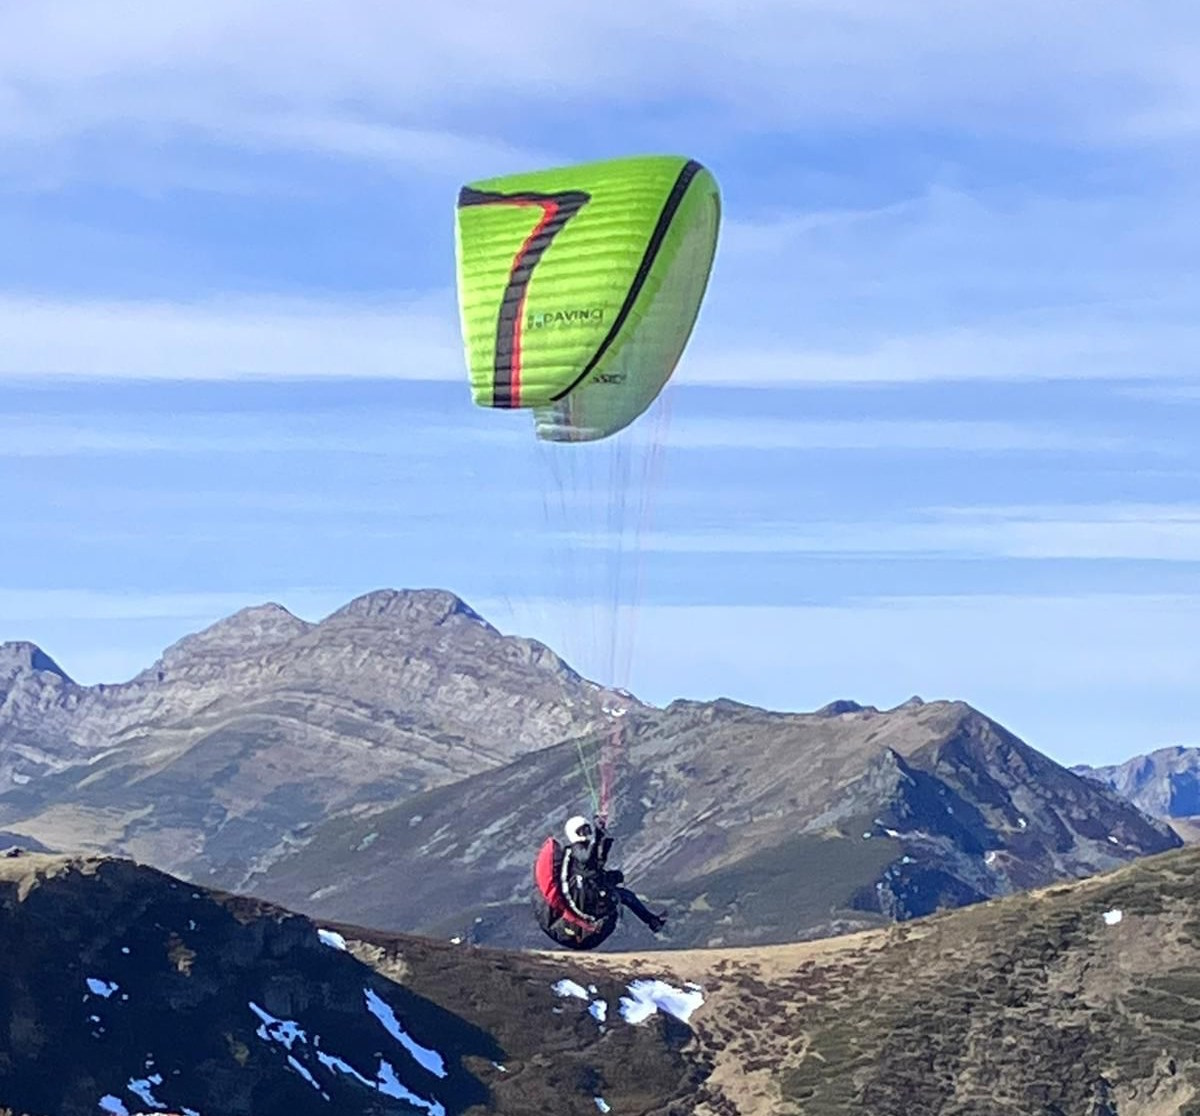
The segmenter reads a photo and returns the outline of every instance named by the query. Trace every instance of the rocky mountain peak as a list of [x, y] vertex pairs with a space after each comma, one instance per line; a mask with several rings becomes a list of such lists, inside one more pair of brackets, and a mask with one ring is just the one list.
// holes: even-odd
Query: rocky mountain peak
[[[247, 608], [172, 645], [155, 664], [125, 684], [89, 687], [70, 686], [53, 674], [24, 672], [0, 691], [0, 824], [64, 848], [84, 826], [94, 847], [135, 852], [169, 869], [206, 875], [219, 866], [233, 882], [257, 863], [285, 853], [296, 827], [311, 826], [341, 808], [384, 804], [503, 765], [516, 757], [588, 732], [604, 719], [613, 696], [575, 674], [548, 648], [532, 640], [502, 635], [450, 592], [387, 590], [364, 595], [319, 624], [306, 623], [275, 603]], [[72, 803], [67, 842], [57, 824], [17, 826], [31, 815], [47, 818], [47, 802], [61, 796]]]
[[856, 701], [848, 699], [838, 699], [828, 703], [816, 711], [815, 716], [828, 717], [839, 716], [844, 714], [864, 712], [866, 708]]
[[258, 653], [287, 642], [311, 629], [313, 625], [297, 617], [281, 605], [270, 602], [244, 608], [198, 632], [188, 635], [169, 647], [152, 670], [177, 669], [195, 660], [235, 658], [247, 652]]
[[360, 620], [385, 618], [404, 626], [431, 628], [459, 619], [475, 623], [491, 630], [491, 626], [473, 609], [454, 593], [445, 590], [431, 589], [404, 590], [380, 589], [359, 596], [329, 616], [323, 623], [329, 625], [348, 619]]
[[70, 678], [55, 661], [35, 644], [27, 641], [0, 642], [0, 679], [10, 679], [27, 672], [44, 672], [56, 675], [64, 681], [71, 682]]

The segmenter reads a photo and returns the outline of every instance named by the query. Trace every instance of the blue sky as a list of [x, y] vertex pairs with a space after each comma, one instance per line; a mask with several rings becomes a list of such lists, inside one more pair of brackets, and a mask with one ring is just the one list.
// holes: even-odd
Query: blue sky
[[[1200, 17], [1189, 3], [995, 6], [970, 2], [608, 2], [541, 28], [482, 2], [427, 6], [315, 0], [303, 9], [275, 2], [157, 5], [44, 2], [0, 6], [0, 360], [6, 403], [0, 413], [0, 638], [34, 639], [80, 681], [121, 681], [150, 663], [167, 643], [244, 605], [272, 599], [313, 620], [372, 588], [438, 586], [457, 591], [503, 630], [540, 636], [593, 676], [611, 670], [647, 700], [725, 695], [778, 709], [811, 709], [840, 696], [889, 707], [913, 694], [967, 699], [1061, 762], [1106, 762], [1168, 743], [1200, 743], [1194, 681], [1200, 676], [1200, 226], [1194, 218], [1200, 178]], [[524, 417], [475, 409], [466, 391], [454, 296], [452, 207], [459, 184], [479, 176], [642, 151], [680, 151], [711, 166], [722, 186], [726, 220], [708, 300], [667, 396], [621, 447], [637, 476], [650, 438], [665, 436], [653, 498], [620, 612], [603, 603], [611, 537], [583, 533], [582, 508], [558, 515], [559, 489]], [[607, 483], [608, 450], [586, 457], [576, 480]]]

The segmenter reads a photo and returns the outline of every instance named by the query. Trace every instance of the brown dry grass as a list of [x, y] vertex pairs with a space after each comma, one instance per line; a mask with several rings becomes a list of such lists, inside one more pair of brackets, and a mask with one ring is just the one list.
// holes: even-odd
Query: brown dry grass
[[[1200, 848], [1190, 848], [1137, 863], [1111, 875], [1053, 887], [882, 930], [808, 943], [755, 948], [600, 954], [570, 963], [617, 977], [657, 976], [679, 985], [691, 981], [705, 988], [705, 1003], [691, 1018], [696, 1054], [712, 1059], [713, 1069], [694, 1116], [851, 1116], [910, 1116], [917, 1112], [953, 1116], [993, 1113], [1117, 1113], [1121, 1116], [1200, 1116]], [[1102, 915], [1113, 907], [1122, 911], [1121, 921], [1109, 926]]]

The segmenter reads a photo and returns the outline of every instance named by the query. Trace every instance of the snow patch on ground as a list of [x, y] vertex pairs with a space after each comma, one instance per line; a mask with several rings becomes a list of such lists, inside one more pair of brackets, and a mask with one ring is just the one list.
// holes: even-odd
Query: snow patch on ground
[[320, 941], [327, 946], [343, 951], [347, 951], [347, 944], [343, 936], [335, 931], [319, 928], [318, 933]]
[[292, 1054], [288, 1054], [287, 1058], [287, 1062], [313, 1089], [321, 1094], [326, 1101], [330, 1100], [329, 1095], [321, 1087], [307, 1067]]
[[442, 1056], [434, 1050], [420, 1046], [403, 1029], [397, 1019], [392, 1008], [371, 989], [364, 989], [368, 1009], [423, 1068], [443, 1079], [447, 1074]]
[[568, 979], [561, 979], [552, 986], [554, 993], [561, 997], [573, 997], [585, 1000], [588, 1000], [588, 992], [583, 986], [572, 980]]
[[[638, 979], [628, 985], [629, 995], [620, 997], [620, 1014], [625, 1021], [637, 1025], [660, 1010], [686, 1023], [694, 1011], [704, 1002], [703, 991], [699, 985], [689, 982], [681, 990], [659, 979]], [[573, 980], [563, 978], [550, 987], [559, 998], [575, 998], [590, 1002], [588, 1012], [602, 1024], [607, 1020], [608, 1004], [601, 998], [591, 999], [588, 989]], [[589, 992], [596, 993], [596, 987], [592, 985]], [[562, 1009], [554, 1008], [556, 1013]]]
[[159, 1074], [154, 1074], [144, 1079], [131, 1079], [127, 1084], [126, 1088], [144, 1103], [154, 1109], [165, 1110], [167, 1106], [156, 1099], [153, 1094], [153, 1086], [162, 1084], [164, 1078]]
[[1105, 912], [1102, 917], [1107, 925], [1115, 925], [1121, 921], [1123, 917], [1123, 912], [1119, 909], [1115, 908]]
[[406, 1101], [414, 1106], [427, 1109], [432, 1116], [446, 1116], [445, 1108], [442, 1104], [425, 1100], [410, 1091], [400, 1083], [392, 1066], [388, 1062], [381, 1060], [379, 1071], [379, 1092]]
[[701, 987], [691, 982], [685, 986], [686, 991], [674, 987], [659, 979], [643, 979], [632, 982], [628, 987], [631, 996], [620, 998], [620, 1011], [623, 1019], [632, 1024], [640, 1023], [660, 1010], [687, 1023], [691, 1015], [704, 1001]]
[[317, 1051], [317, 1057], [319, 1062], [328, 1069], [337, 1071], [345, 1075], [353, 1077], [363, 1084], [374, 1089], [375, 1083], [362, 1075], [344, 1060], [337, 1056], [329, 1054], [323, 1051]]
[[360, 1083], [381, 1093], [408, 1101], [415, 1106], [427, 1109], [434, 1116], [445, 1116], [445, 1109], [439, 1102], [426, 1100], [411, 1092], [400, 1083], [393, 1066], [381, 1058], [375, 1081], [366, 1078], [343, 1059], [318, 1050], [317, 1058], [326, 1068], [351, 1077]]
[[598, 991], [595, 985], [589, 985], [586, 989], [580, 984], [572, 980], [564, 978], [555, 983], [552, 988], [556, 995], [563, 998], [576, 998], [586, 1001], [590, 1001], [588, 1011], [599, 1022], [603, 1024], [607, 1017], [608, 1005], [602, 998], [590, 999]]
[[303, 1044], [307, 1043], [306, 1033], [296, 1022], [278, 1019], [251, 1001], [248, 1006], [263, 1021], [256, 1033], [265, 1040], [280, 1043], [290, 1052], [297, 1041]]
[[[279, 1019], [251, 1000], [248, 1007], [262, 1020], [256, 1034], [265, 1041], [278, 1044], [287, 1050], [287, 1063], [327, 1100], [332, 1099], [318, 1079], [318, 1073], [348, 1077], [359, 1084], [382, 1094], [402, 1100], [435, 1116], [446, 1116], [445, 1108], [440, 1102], [424, 1098], [408, 1089], [401, 1081], [394, 1066], [375, 1051], [372, 1056], [379, 1062], [374, 1080], [360, 1072], [345, 1058], [321, 1048], [321, 1035], [310, 1035], [296, 1020]], [[403, 1030], [391, 1008], [370, 989], [364, 989], [365, 1001], [369, 1010], [425, 1070], [440, 1077], [446, 1077], [444, 1058], [436, 1051], [420, 1046]]]

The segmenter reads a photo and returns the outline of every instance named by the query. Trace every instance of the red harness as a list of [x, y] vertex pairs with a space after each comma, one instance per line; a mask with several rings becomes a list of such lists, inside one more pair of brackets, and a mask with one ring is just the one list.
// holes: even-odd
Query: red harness
[[605, 922], [591, 920], [579, 915], [568, 902], [559, 883], [559, 873], [562, 862], [563, 851], [556, 838], [548, 837], [539, 851], [534, 868], [535, 883], [556, 919], [560, 919], [590, 934], [600, 929]]

